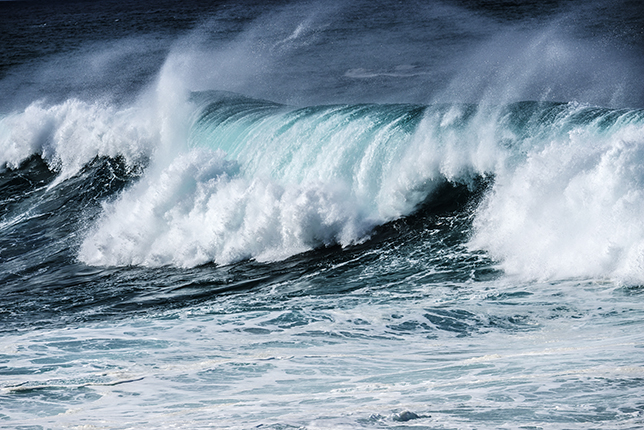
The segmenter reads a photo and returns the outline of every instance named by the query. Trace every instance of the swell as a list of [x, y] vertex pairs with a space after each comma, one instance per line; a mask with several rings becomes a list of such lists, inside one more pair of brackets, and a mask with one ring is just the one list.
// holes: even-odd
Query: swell
[[40, 156], [34, 155], [23, 162], [19, 168], [6, 170], [0, 178], [0, 229], [2, 233], [0, 240], [0, 254], [2, 258], [3, 275], [15, 273], [26, 267], [32, 269], [42, 263], [62, 256], [64, 260], [70, 261], [74, 257], [68, 253], [74, 246], [77, 234], [89, 222], [96, 217], [100, 209], [100, 202], [116, 194], [132, 181], [135, 175], [125, 167], [123, 160], [97, 157], [86, 165], [75, 176], [55, 185], [56, 174], [50, 170]]

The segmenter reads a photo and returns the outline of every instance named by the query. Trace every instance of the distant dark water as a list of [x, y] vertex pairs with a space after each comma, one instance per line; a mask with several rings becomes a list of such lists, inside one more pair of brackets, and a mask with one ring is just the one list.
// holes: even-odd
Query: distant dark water
[[644, 277], [644, 87], [641, 82], [644, 21], [639, 2], [354, 2], [348, 3], [279, 2], [102, 2], [0, 2], [0, 53], [0, 428], [407, 428], [636, 428], [642, 425], [642, 281]]

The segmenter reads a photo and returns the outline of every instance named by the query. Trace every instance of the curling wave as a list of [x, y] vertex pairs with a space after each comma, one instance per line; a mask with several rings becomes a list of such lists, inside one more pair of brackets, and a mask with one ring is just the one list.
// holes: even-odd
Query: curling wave
[[445, 182], [473, 188], [481, 176], [493, 180], [478, 208], [468, 205], [471, 217], [469, 248], [486, 250], [507, 273], [531, 279], [600, 276], [638, 281], [644, 279], [644, 228], [639, 217], [644, 210], [644, 110], [608, 109], [569, 103], [520, 102], [504, 106], [461, 104], [428, 105], [374, 104], [291, 107], [223, 92], [192, 93], [183, 132], [169, 132], [157, 117], [140, 109], [119, 110], [72, 100], [57, 106], [32, 105], [23, 112], [2, 118], [2, 164], [9, 169], [36, 153], [59, 173], [59, 182], [69, 178], [97, 156], [121, 157], [132, 165], [149, 165], [144, 175], [112, 201], [103, 204], [102, 216], [87, 232], [77, 255], [86, 264], [101, 266], [141, 265], [190, 267], [211, 262], [225, 264], [243, 259], [276, 260], [321, 246], [357, 244], [367, 239], [375, 226], [415, 213]]

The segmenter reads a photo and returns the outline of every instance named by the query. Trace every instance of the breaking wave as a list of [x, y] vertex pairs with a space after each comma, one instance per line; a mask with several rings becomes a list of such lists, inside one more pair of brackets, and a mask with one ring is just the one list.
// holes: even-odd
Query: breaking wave
[[417, 212], [446, 183], [468, 186], [474, 192], [480, 177], [492, 180], [480, 204], [465, 208], [471, 218], [468, 247], [487, 251], [507, 273], [533, 279], [599, 276], [638, 280], [644, 278], [644, 229], [639, 216], [644, 210], [644, 112], [640, 110], [616, 110], [569, 103], [523, 102], [500, 106], [465, 104], [420, 105], [404, 104], [370, 104], [293, 107], [225, 92], [196, 92], [180, 103], [144, 104], [122, 109], [72, 100], [51, 107], [39, 102], [1, 119], [2, 166], [11, 170], [36, 153], [59, 175], [54, 185], [73, 176], [96, 157], [121, 157], [130, 166], [146, 167], [145, 173], [114, 199], [104, 202], [101, 216], [87, 230], [77, 256], [88, 265], [107, 266], [137, 265], [190, 267], [208, 263], [225, 264], [245, 259], [278, 260], [311, 249], [338, 244], [347, 246], [367, 241], [374, 227]]

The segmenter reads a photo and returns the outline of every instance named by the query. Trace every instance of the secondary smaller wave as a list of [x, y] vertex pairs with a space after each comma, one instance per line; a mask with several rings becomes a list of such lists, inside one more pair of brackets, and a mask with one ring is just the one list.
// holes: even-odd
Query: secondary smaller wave
[[73, 176], [96, 157], [124, 158], [130, 166], [143, 165], [153, 150], [158, 139], [158, 128], [154, 126], [154, 120], [135, 107], [119, 109], [113, 106], [86, 102], [76, 99], [70, 99], [62, 103], [49, 106], [42, 102], [34, 102], [21, 112], [14, 112], [0, 118], [0, 168], [16, 169], [31, 156], [38, 155], [46, 162], [49, 168], [59, 174], [56, 183], [60, 182]]

